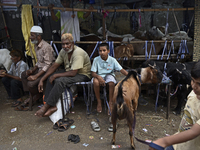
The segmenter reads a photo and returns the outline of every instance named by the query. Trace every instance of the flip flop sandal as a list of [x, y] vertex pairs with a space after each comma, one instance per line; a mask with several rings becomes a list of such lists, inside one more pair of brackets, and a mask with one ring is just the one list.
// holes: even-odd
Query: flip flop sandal
[[64, 124], [68, 124], [66, 125], [71, 126], [74, 122], [74, 120], [72, 119], [66, 118], [68, 119], [66, 119], [61, 123]]
[[20, 101], [15, 101], [11, 107], [15, 107], [19, 106], [22, 102]]
[[157, 150], [164, 150], [164, 148], [152, 142], [148, 145], [151, 147]]
[[[113, 132], [113, 124], [110, 124], [109, 128], [108, 126], [108, 131], [111, 132]], [[116, 124], [116, 129], [118, 126], [118, 124]]]
[[62, 124], [62, 126], [61, 124], [59, 128], [58, 126], [58, 131], [61, 132], [65, 131], [66, 130], [70, 127], [68, 124]]
[[53, 126], [53, 129], [56, 130], [60, 127], [62, 123], [62, 119], [60, 119], [60, 120], [56, 122]]
[[18, 111], [28, 111], [29, 109], [29, 107], [24, 107], [20, 105], [21, 106], [18, 106], [13, 110]]
[[100, 131], [100, 127], [99, 127], [98, 123], [97, 123], [94, 121], [92, 121], [91, 124], [92, 129], [96, 132], [99, 132]]

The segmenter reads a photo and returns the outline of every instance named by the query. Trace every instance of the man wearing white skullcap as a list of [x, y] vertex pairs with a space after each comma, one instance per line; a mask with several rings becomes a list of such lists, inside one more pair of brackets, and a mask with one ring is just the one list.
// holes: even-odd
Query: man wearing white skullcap
[[33, 26], [30, 31], [31, 32], [37, 33], [41, 33], [42, 35], [43, 31], [42, 28], [39, 26]]
[[[33, 26], [30, 31], [31, 33], [30, 38], [32, 43], [35, 44], [35, 53], [36, 51], [37, 62], [33, 68], [27, 71], [22, 73], [22, 80], [24, 91], [29, 91], [31, 96], [33, 97], [33, 102], [34, 102], [43, 96], [43, 94], [38, 92], [38, 88], [37, 87], [40, 80], [55, 59], [54, 55], [54, 51], [51, 45], [42, 39], [43, 30], [42, 29], [40, 26]], [[15, 109], [23, 110], [27, 104], [30, 100], [30, 98], [27, 98], [22, 105]]]

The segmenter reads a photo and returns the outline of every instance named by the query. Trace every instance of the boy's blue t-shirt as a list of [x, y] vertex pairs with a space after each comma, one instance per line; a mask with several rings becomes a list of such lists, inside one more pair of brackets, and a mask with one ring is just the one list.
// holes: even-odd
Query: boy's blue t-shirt
[[105, 77], [106, 75], [111, 73], [113, 76], [114, 74], [115, 69], [117, 71], [121, 71], [119, 70], [123, 69], [121, 65], [118, 63], [116, 59], [110, 56], [108, 56], [108, 58], [105, 62], [103, 59], [102, 60], [100, 56], [96, 57], [95, 57], [93, 61], [93, 63], [91, 69], [92, 72], [95, 72], [102, 77]]

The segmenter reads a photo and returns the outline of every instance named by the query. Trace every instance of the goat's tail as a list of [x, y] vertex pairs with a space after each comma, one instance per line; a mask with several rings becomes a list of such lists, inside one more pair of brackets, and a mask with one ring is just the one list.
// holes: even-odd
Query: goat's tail
[[124, 99], [122, 93], [122, 84], [123, 84], [122, 82], [118, 88], [117, 102], [117, 113], [120, 117], [123, 113], [124, 111]]

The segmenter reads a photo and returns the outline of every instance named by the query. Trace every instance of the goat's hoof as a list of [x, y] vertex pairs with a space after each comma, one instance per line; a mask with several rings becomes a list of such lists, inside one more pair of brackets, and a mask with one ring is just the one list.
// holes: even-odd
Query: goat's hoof
[[132, 147], [130, 148], [135, 149], [135, 146], [133, 145], [130, 146]]
[[115, 140], [114, 142], [112, 138], [111, 144], [114, 145], [115, 145]]

